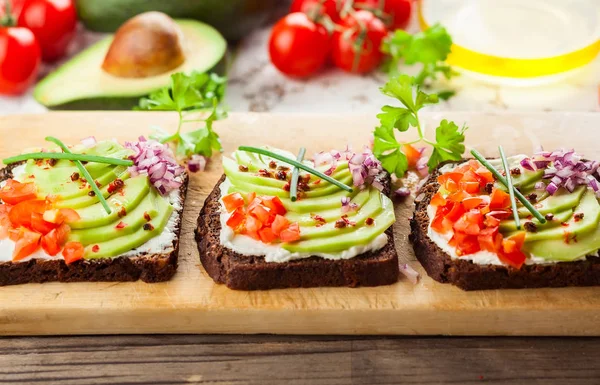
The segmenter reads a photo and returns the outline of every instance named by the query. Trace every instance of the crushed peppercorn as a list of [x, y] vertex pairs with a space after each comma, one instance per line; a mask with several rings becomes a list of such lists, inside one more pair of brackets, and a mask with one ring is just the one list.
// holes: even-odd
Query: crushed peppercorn
[[276, 175], [277, 179], [282, 180], [286, 180], [287, 178], [287, 173], [284, 171], [278, 171]]
[[493, 190], [494, 184], [492, 183], [487, 183], [485, 186], [485, 192], [489, 194], [491, 194]]
[[372, 226], [374, 223], [374, 219], [370, 217], [366, 219], [365, 224], [368, 226]]
[[126, 211], [125, 207], [122, 207], [119, 212], [118, 215], [119, 217], [123, 217], [127, 215], [127, 211]]
[[554, 219], [554, 214], [550, 213], [549, 213], [545, 215], [545, 219], [548, 221], [550, 221]]
[[575, 213], [573, 217], [575, 222], [577, 222], [583, 219], [584, 217], [584, 213], [582, 212], [580, 213]]
[[76, 181], [79, 180], [80, 176], [81, 175], [77, 172], [75, 172], [70, 176], [72, 177], [70, 177], [72, 181]]
[[239, 171], [244, 172], [248, 172], [249, 168], [248, 167], [243, 165], [239, 165]]
[[112, 193], [121, 189], [124, 187], [124, 181], [118, 178], [109, 184], [108, 189], [107, 188], [108, 193]]
[[272, 160], [272, 161], [269, 162], [269, 167], [273, 169], [275, 169], [277, 167], [277, 163], [276, 162]]
[[527, 195], [527, 199], [532, 203], [536, 203], [537, 201], [537, 195], [536, 193], [532, 193]]
[[144, 218], [148, 223], [151, 220], [151, 216], [146, 212], [144, 212]]
[[154, 226], [152, 224], [148, 223], [147, 223], [145, 225], [144, 223], [143, 229], [146, 231], [150, 231], [154, 230]]
[[335, 222], [335, 228], [345, 228], [347, 224], [345, 220], [342, 218]]
[[521, 172], [520, 168], [516, 167], [518, 168], [514, 168], [510, 170], [511, 175], [512, 175], [516, 176], [521, 174]]
[[97, 194], [92, 190], [88, 192], [88, 195], [91, 197], [93, 197]]
[[529, 221], [524, 223], [524, 227], [527, 232], [531, 232], [533, 233], [537, 232], [537, 225], [533, 222]]
[[58, 161], [57, 159], [48, 159], [47, 163], [51, 166], [52, 166], [52, 167], [56, 165]]

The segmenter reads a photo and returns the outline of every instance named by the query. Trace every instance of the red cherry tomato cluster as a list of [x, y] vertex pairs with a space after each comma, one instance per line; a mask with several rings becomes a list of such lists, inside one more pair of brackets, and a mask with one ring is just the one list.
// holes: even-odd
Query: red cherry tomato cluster
[[77, 22], [76, 12], [73, 0], [0, 0], [0, 94], [17, 95], [25, 92], [35, 80], [42, 60], [50, 62], [61, 58], [65, 53], [74, 35]]
[[383, 59], [384, 55], [380, 50], [382, 42], [389, 32], [398, 29], [404, 29], [409, 22], [412, 8], [412, 0], [294, 0], [289, 14], [276, 23], [271, 33], [269, 44], [270, 60], [277, 69], [288, 76], [297, 77], [307, 77], [316, 73], [329, 61], [342, 70], [354, 73], [367, 73], [376, 68]]

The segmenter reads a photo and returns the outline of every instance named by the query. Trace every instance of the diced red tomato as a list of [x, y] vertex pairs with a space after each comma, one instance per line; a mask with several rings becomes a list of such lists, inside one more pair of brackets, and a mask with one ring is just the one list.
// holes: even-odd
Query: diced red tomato
[[43, 200], [26, 200], [28, 201], [23, 201], [17, 204], [12, 207], [9, 213], [9, 217], [12, 224], [16, 227], [20, 226], [31, 227], [32, 213], [38, 213], [43, 214], [47, 207], [47, 203]]
[[505, 209], [511, 206], [511, 203], [509, 194], [499, 189], [494, 188], [490, 197], [491, 199], [489, 206], [491, 210]]
[[463, 173], [457, 172], [449, 172], [444, 174], [443, 174], [438, 177], [438, 183], [443, 186], [450, 180], [452, 180], [457, 186], [460, 181], [461, 181], [463, 177]]
[[258, 231], [258, 233], [261, 241], [265, 243], [272, 243], [276, 240], [277, 236], [275, 235], [270, 227], [265, 227]]
[[290, 223], [288, 219], [280, 215], [276, 215], [275, 219], [272, 224], [271, 227], [273, 231], [273, 232], [276, 236], [280, 236], [281, 232], [285, 229], [289, 227]]
[[253, 201], [256, 197], [256, 193], [255, 192], [251, 192], [246, 195], [246, 203], [248, 203], [248, 204]]
[[491, 171], [490, 171], [486, 168], [482, 166], [481, 165], [475, 172], [484, 183], [493, 183], [494, 181], [494, 177]]
[[268, 222], [271, 214], [271, 209], [265, 207], [259, 204], [254, 207], [253, 208], [248, 210], [248, 214], [252, 215], [262, 223], [265, 224]]
[[67, 242], [64, 247], [62, 254], [66, 263], [69, 264], [82, 259], [84, 255], [84, 249], [83, 245], [79, 242]]
[[447, 219], [452, 222], [454, 222], [458, 220], [462, 217], [466, 210], [464, 208], [462, 204], [463, 203], [455, 202], [457, 203], [454, 203], [449, 212], [445, 215], [445, 219]]
[[77, 221], [81, 219], [80, 216], [75, 210], [67, 208], [61, 208], [60, 210], [59, 208], [59, 213], [65, 223], [71, 223]]
[[461, 181], [459, 184], [459, 188], [464, 191], [470, 194], [474, 194], [479, 193], [480, 189], [480, 185], [479, 182], [475, 181]]
[[453, 202], [461, 202], [470, 197], [471, 195], [467, 193], [464, 191], [457, 191], [448, 195], [447, 200], [449, 200]]
[[238, 207], [232, 214], [228, 219], [226, 223], [227, 226], [235, 230], [245, 221], [246, 215], [244, 211], [243, 207]]
[[4, 202], [8, 204], [14, 205], [21, 202], [34, 199], [37, 197], [36, 188], [34, 183], [21, 183], [17, 181], [12, 179], [8, 179], [6, 183], [0, 190], [0, 199]]
[[478, 197], [467, 197], [469, 198], [465, 198], [462, 202], [463, 207], [467, 210], [475, 209], [476, 208], [484, 204], [485, 203], [483, 199]]
[[477, 237], [481, 249], [487, 251], [496, 253], [500, 250], [502, 241], [502, 235], [498, 233], [498, 227], [489, 227], [481, 230]]
[[44, 219], [44, 215], [35, 211], [31, 215], [31, 228], [45, 236], [47, 234], [60, 225], [54, 223], [48, 222]]
[[9, 233], [9, 229], [11, 228], [10, 220], [6, 217], [0, 217], [0, 240], [6, 239], [7, 238]]
[[43, 214], [43, 219], [50, 223], [57, 224], [62, 224], [63, 222], [70, 223], [74, 222], [80, 219], [79, 214], [75, 210], [67, 208], [62, 208], [60, 209], [54, 209], [46, 210]]
[[18, 261], [23, 259], [27, 257], [36, 251], [40, 247], [40, 242], [41, 234], [30, 230], [24, 227], [20, 227], [18, 231], [17, 239], [15, 242], [15, 248], [12, 257], [13, 261]]
[[288, 212], [287, 211], [280, 198], [275, 196], [271, 197], [263, 196], [261, 197], [262, 203], [262, 204], [271, 209], [275, 213], [279, 215], [284, 215]]
[[442, 206], [446, 204], [446, 199], [442, 196], [440, 192], [437, 192], [432, 198], [430, 202], [431, 205], [434, 206]]
[[246, 232], [251, 233], [257, 233], [262, 227], [262, 223], [257, 219], [252, 216], [248, 215], [246, 218], [245, 228]]
[[300, 231], [298, 223], [291, 223], [286, 229], [282, 230], [279, 236], [282, 242], [286, 242], [287, 243], [296, 241], [300, 239]]
[[491, 215], [490, 216], [488, 212], [487, 216], [486, 214], [484, 220], [484, 225], [488, 227], [494, 227], [499, 226], [500, 222], [500, 219]]
[[416, 167], [416, 165], [421, 156], [421, 152], [409, 144], [406, 144], [402, 145], [402, 152], [405, 154], [408, 161], [408, 165], [411, 169], [412, 168]]
[[222, 199], [227, 212], [231, 212], [240, 207], [244, 206], [245, 202], [243, 196], [239, 193], [235, 192], [237, 193], [232, 193], [225, 196]]
[[476, 235], [471, 235], [459, 232], [455, 232], [450, 242], [457, 249], [457, 253], [459, 256], [463, 255], [467, 255], [475, 253], [481, 250], [479, 244], [478, 240]]
[[41, 245], [43, 250], [49, 255], [54, 256], [58, 254], [62, 248], [66, 243], [68, 236], [70, 232], [70, 228], [67, 224], [63, 224], [58, 227], [52, 230], [41, 238]]

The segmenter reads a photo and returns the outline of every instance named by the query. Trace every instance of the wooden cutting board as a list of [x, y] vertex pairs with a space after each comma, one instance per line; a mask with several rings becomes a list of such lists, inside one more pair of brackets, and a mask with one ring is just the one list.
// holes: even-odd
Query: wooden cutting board
[[[403, 278], [395, 285], [372, 288], [330, 288], [296, 289], [250, 292], [233, 291], [213, 283], [200, 265], [193, 234], [196, 218], [206, 196], [222, 173], [219, 156], [210, 162], [207, 172], [192, 175], [184, 216], [178, 272], [172, 281], [158, 284], [132, 283], [53, 283], [0, 287], [0, 335], [151, 333], [268, 333], [313, 334], [433, 334], [456, 335], [600, 335], [600, 288], [541, 289], [465, 292], [449, 285], [440, 284], [427, 277], [415, 258], [408, 240], [408, 220], [412, 212], [412, 202], [397, 204], [396, 243], [401, 262], [406, 262], [423, 274], [420, 283], [413, 285]], [[508, 154], [529, 153], [540, 144], [550, 149], [562, 146], [573, 147], [590, 158], [600, 159], [600, 114], [541, 113], [530, 114], [435, 113], [424, 116], [430, 136], [436, 124], [444, 117], [468, 125], [467, 144], [490, 156], [497, 156], [497, 145], [502, 144]], [[295, 151], [302, 145], [310, 152], [343, 147], [348, 143], [360, 146], [367, 142], [377, 120], [370, 116], [232, 114], [229, 119], [216, 125], [226, 152], [231, 152], [239, 145], [272, 145]], [[174, 113], [98, 112], [79, 112], [0, 117], [0, 157], [14, 155], [28, 147], [42, 145], [44, 136], [55, 135], [70, 144], [92, 134], [102, 139], [114, 137], [120, 140], [131, 140], [149, 132], [152, 124], [174, 130], [176, 117]]]

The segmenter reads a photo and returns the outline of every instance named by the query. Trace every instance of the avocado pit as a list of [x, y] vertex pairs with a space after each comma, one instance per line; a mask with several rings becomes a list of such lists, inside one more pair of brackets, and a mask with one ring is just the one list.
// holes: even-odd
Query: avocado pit
[[111, 75], [124, 78], [145, 78], [166, 73], [178, 67], [184, 63], [185, 57], [182, 43], [183, 33], [177, 24], [166, 14], [159, 12], [146, 12], [134, 17], [121, 26], [117, 31], [102, 64], [102, 69]]

